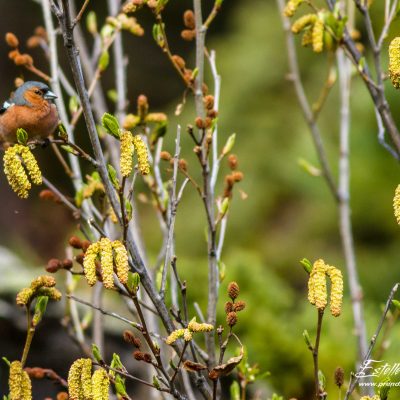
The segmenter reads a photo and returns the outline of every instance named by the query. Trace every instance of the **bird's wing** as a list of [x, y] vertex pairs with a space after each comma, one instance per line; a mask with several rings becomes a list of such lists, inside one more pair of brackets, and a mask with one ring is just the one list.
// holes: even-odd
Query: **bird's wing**
[[7, 101], [6, 101], [1, 105], [0, 110], [0, 115], [6, 112], [6, 110], [10, 108], [10, 107], [14, 104], [9, 101], [9, 100]]

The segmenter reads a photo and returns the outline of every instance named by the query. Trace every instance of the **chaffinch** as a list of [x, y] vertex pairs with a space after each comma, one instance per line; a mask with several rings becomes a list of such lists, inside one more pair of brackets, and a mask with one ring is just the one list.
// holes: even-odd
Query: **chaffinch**
[[16, 133], [19, 128], [25, 129], [31, 139], [37, 137], [46, 138], [55, 132], [59, 119], [57, 109], [53, 102], [57, 97], [49, 88], [46, 84], [40, 82], [28, 81], [22, 85], [11, 95], [10, 99], [4, 102], [0, 109], [0, 143], [15, 143], [17, 140]]

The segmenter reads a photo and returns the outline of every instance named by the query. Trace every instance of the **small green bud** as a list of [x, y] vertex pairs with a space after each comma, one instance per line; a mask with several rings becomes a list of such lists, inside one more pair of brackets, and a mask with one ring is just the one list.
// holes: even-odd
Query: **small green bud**
[[127, 287], [128, 289], [131, 294], [136, 294], [139, 288], [140, 282], [140, 277], [138, 273], [136, 271], [135, 273], [129, 272], [128, 277]]
[[99, 59], [99, 61], [98, 65], [101, 72], [105, 71], [107, 68], [108, 67], [110, 58], [109, 53], [106, 49], [105, 51], [103, 51]]
[[47, 308], [48, 298], [47, 296], [41, 296], [37, 298], [37, 299], [35, 307], [34, 315], [32, 319], [32, 325], [35, 327], [39, 324], [43, 317]]
[[304, 258], [301, 261], [300, 259], [300, 263], [303, 267], [305, 271], [309, 274], [310, 274], [313, 268], [312, 264], [311, 263], [308, 259]]
[[23, 128], [19, 128], [17, 131], [17, 137], [18, 143], [25, 146], [27, 143], [28, 138], [28, 134]]
[[308, 331], [306, 330], [304, 330], [302, 335], [305, 342], [308, 348], [311, 349], [312, 347], [311, 341], [309, 335]]
[[399, 310], [400, 310], [400, 301], [393, 299], [392, 302], [393, 305]]
[[68, 141], [68, 136], [67, 131], [64, 125], [65, 124], [60, 123], [58, 126], [58, 136], [63, 140], [66, 142]]
[[230, 396], [231, 400], [240, 400], [240, 387], [238, 382], [234, 380], [230, 387]]
[[80, 155], [79, 154], [78, 152], [69, 145], [61, 145], [60, 147], [67, 152], [76, 156]]
[[97, 17], [95, 12], [94, 11], [90, 11], [87, 16], [86, 21], [86, 25], [87, 29], [92, 35], [96, 35], [98, 31], [97, 24]]
[[115, 378], [115, 382], [114, 384], [117, 394], [119, 394], [121, 396], [126, 396], [127, 394], [124, 380], [121, 376], [117, 374]]
[[160, 388], [160, 384], [158, 379], [157, 376], [153, 376], [153, 384], [155, 388], [159, 390]]
[[93, 343], [92, 346], [92, 353], [94, 358], [97, 362], [101, 364], [103, 363], [103, 359], [101, 355], [100, 351], [97, 345]]
[[222, 150], [222, 156], [224, 156], [228, 154], [232, 149], [235, 143], [236, 134], [235, 133], [231, 135], [230, 135], [225, 145]]
[[71, 114], [73, 114], [77, 112], [79, 107], [79, 103], [77, 97], [75, 96], [71, 96], [69, 100], [69, 110]]
[[110, 180], [116, 190], [119, 190], [120, 186], [119, 181], [117, 176], [117, 172], [114, 167], [111, 164], [107, 164], [107, 168]]

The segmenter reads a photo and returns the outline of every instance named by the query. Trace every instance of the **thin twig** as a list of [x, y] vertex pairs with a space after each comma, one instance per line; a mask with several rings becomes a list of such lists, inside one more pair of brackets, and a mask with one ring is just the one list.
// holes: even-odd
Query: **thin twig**
[[356, 374], [351, 374], [351, 376], [348, 389], [345, 396], [344, 400], [348, 400], [350, 396], [354, 390], [360, 378], [360, 374], [364, 367], [365, 367], [365, 363], [369, 361], [373, 349], [376, 343], [378, 337], [385, 321], [387, 313], [389, 312], [392, 301], [399, 287], [399, 283], [396, 283], [393, 287], [386, 302], [384, 310], [378, 325], [373, 336], [372, 336], [368, 350], [363, 359], [359, 369]]

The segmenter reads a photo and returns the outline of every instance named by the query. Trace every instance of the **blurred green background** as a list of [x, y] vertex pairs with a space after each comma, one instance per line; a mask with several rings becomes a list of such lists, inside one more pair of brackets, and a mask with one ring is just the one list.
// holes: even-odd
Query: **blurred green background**
[[[312, 358], [302, 339], [302, 330], [307, 329], [313, 338], [316, 325], [316, 311], [307, 301], [307, 277], [299, 263], [304, 256], [312, 260], [320, 258], [344, 271], [346, 295], [343, 315], [335, 319], [328, 314], [324, 322], [320, 354], [320, 367], [326, 376], [330, 398], [337, 398], [337, 390], [333, 385], [333, 374], [336, 366], [343, 366], [347, 377], [354, 366], [356, 350], [343, 254], [339, 237], [337, 208], [323, 179], [309, 176], [298, 164], [298, 159], [303, 158], [316, 165], [317, 159], [310, 136], [299, 109], [291, 83], [286, 78], [288, 66], [280, 18], [274, 0], [245, 2], [226, 0], [222, 11], [209, 31], [208, 48], [216, 50], [218, 69], [223, 78], [219, 121], [221, 146], [231, 133], [236, 132], [235, 153], [246, 179], [239, 186], [249, 197], [243, 201], [237, 191], [232, 205], [222, 260], [226, 265], [226, 277], [221, 286], [219, 321], [224, 324], [225, 288], [232, 279], [238, 282], [247, 307], [240, 315], [237, 331], [248, 349], [250, 362], [271, 373], [269, 378], [256, 384], [265, 400], [273, 390], [286, 398], [311, 399], [313, 387]], [[392, 201], [395, 187], [400, 181], [400, 165], [378, 144], [376, 122], [369, 95], [359, 79], [354, 77], [351, 101], [351, 202], [357, 261], [364, 294], [368, 332], [371, 337], [380, 316], [383, 305], [393, 284], [399, 280], [399, 251], [400, 231], [393, 216]], [[35, 195], [28, 201], [21, 201], [10, 191], [1, 173], [0, 243], [4, 248], [0, 261], [2, 299], [0, 321], [4, 334], [0, 344], [1, 355], [17, 358], [23, 342], [23, 312], [15, 313], [8, 307], [17, 289], [29, 283], [30, 277], [38, 273], [33, 267], [43, 267], [49, 257], [63, 257], [66, 240], [75, 228], [69, 214], [59, 206], [38, 201]], [[144, 92], [148, 97], [152, 111], [167, 111], [171, 121], [165, 147], [173, 152], [175, 125], [193, 123], [193, 104], [189, 100], [181, 117], [173, 117], [174, 109], [181, 100], [183, 86], [151, 36], [151, 14], [141, 11], [138, 16], [146, 31], [144, 38], [123, 37], [129, 58], [129, 97], [133, 112], [137, 95]], [[206, 303], [206, 245], [204, 241], [205, 222], [202, 205], [194, 190], [189, 188], [178, 211], [176, 232], [178, 263], [182, 278], [187, 279], [190, 302], [198, 301], [204, 311]], [[0, 36], [11, 30], [24, 42], [41, 22], [40, 6], [31, 0], [0, 0]], [[338, 92], [334, 87], [320, 118], [320, 124], [330, 163], [336, 177], [338, 158]], [[165, 18], [173, 52], [184, 56], [191, 66], [194, 60], [193, 43], [182, 42], [178, 34], [183, 27], [181, 14], [192, 2], [171, 0]], [[316, 99], [326, 74], [326, 55], [314, 55], [309, 49], [299, 49], [304, 84], [311, 100]], [[54, 308], [54, 321], [37, 332], [37, 359], [44, 364], [63, 365], [60, 360], [72, 360], [72, 353], [61, 346], [57, 357], [51, 357], [45, 328], [51, 329], [53, 346], [65, 339]], [[140, 205], [140, 220], [150, 260], [155, 261], [161, 237], [151, 206]], [[6, 98], [13, 87], [15, 76], [33, 77], [13, 66], [7, 57], [7, 49], [4, 43], [0, 45], [1, 97]], [[72, 195], [71, 187], [50, 151], [39, 151], [43, 169], [63, 190]], [[387, 362], [399, 362], [399, 331], [396, 326], [391, 336], [392, 342], [384, 357]], [[189, 162], [189, 171], [197, 168], [190, 138], [182, 135], [183, 155]], [[118, 333], [120, 326], [110, 321], [109, 351], [123, 344]], [[397, 121], [400, 96], [388, 85], [387, 94]], [[375, 2], [372, 11], [378, 29], [381, 25], [383, 2]], [[100, 20], [105, 17], [105, 2], [93, 2]], [[112, 72], [104, 76], [104, 88], [113, 89]], [[34, 53], [36, 62], [47, 70], [41, 51]], [[86, 143], [84, 127], [80, 126], [78, 140]], [[400, 27], [396, 21], [390, 35], [396, 35]], [[204, 11], [209, 10], [212, 2], [204, 2]], [[19, 257], [5, 253], [9, 249]], [[1, 368], [3, 383], [6, 371]], [[229, 171], [225, 164], [222, 174]]]

